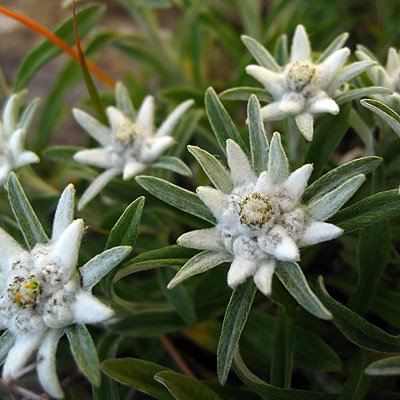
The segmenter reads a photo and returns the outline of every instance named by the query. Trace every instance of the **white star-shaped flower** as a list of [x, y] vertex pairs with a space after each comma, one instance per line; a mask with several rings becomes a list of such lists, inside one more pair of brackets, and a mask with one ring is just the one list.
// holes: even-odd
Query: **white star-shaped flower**
[[194, 104], [193, 100], [189, 100], [182, 103], [172, 112], [156, 131], [154, 127], [154, 99], [151, 95], [145, 98], [137, 114], [134, 111], [125, 89], [119, 83], [116, 95], [117, 99], [125, 95], [123, 104], [127, 110], [123, 111], [119, 108], [109, 106], [106, 110], [110, 127], [105, 126], [88, 114], [78, 109], [74, 109], [73, 113], [77, 121], [102, 147], [80, 151], [75, 154], [74, 159], [79, 162], [107, 170], [94, 180], [83, 195], [78, 204], [78, 209], [81, 209], [91, 200], [116, 176], [122, 173], [124, 180], [129, 180], [153, 164], [175, 141], [170, 135], [187, 110]]
[[10, 172], [26, 165], [40, 162], [39, 158], [34, 152], [25, 150], [25, 140], [28, 129], [32, 121], [33, 116], [38, 104], [38, 99], [32, 101], [26, 108], [20, 117], [21, 103], [27, 91], [22, 91], [14, 94], [6, 101], [0, 123], [0, 184], [4, 185], [7, 181]]
[[[245, 281], [249, 276], [253, 276], [257, 287], [267, 296], [271, 291], [271, 281], [277, 262], [284, 261], [294, 262], [300, 260], [299, 248], [336, 238], [342, 233], [342, 229], [332, 224], [324, 222], [336, 212], [354, 193], [365, 180], [365, 176], [361, 174], [348, 180], [329, 192], [324, 194], [307, 204], [302, 204], [301, 199], [312, 171], [312, 164], [307, 164], [290, 173], [287, 158], [282, 147], [279, 133], [274, 133], [270, 146], [268, 164], [268, 169], [257, 176], [245, 154], [238, 144], [229, 139], [226, 146], [227, 159], [234, 188], [229, 194], [210, 187], [198, 187], [197, 192], [199, 197], [210, 210], [217, 221], [216, 227], [192, 231], [184, 234], [178, 238], [178, 244], [185, 247], [219, 252], [221, 262], [232, 260], [227, 279], [228, 285], [233, 288]], [[170, 284], [170, 288], [182, 280], [179, 273]]]
[[[399, 108], [400, 99], [400, 51], [398, 51], [394, 48], [390, 46], [387, 56], [386, 65], [384, 66], [378, 64], [369, 69], [367, 73], [371, 80], [376, 85], [385, 87], [393, 91], [393, 93], [388, 95], [375, 95], [378, 99], [382, 100], [390, 106]], [[355, 53], [360, 60], [367, 61], [373, 61], [377, 62], [376, 58], [363, 46], [358, 46], [358, 47]]]
[[262, 83], [273, 98], [273, 102], [263, 107], [261, 113], [263, 120], [270, 121], [280, 120], [293, 116], [300, 131], [307, 140], [311, 141], [313, 136], [314, 115], [322, 113], [329, 113], [334, 115], [339, 113], [339, 107], [333, 98], [347, 81], [359, 74], [372, 65], [372, 61], [357, 62], [343, 67], [350, 54], [349, 48], [339, 48], [322, 60], [313, 61], [309, 39], [306, 30], [302, 25], [298, 25], [293, 38], [290, 56], [290, 62], [284, 66], [280, 66], [273, 58], [266, 49], [253, 39], [245, 36], [242, 39], [253, 55], [257, 55], [258, 50], [266, 60], [263, 66], [255, 65], [246, 66], [247, 73]]
[[83, 219], [73, 219], [74, 201], [75, 191], [73, 185], [69, 185], [62, 194], [55, 215], [51, 240], [46, 243], [38, 243], [29, 251], [25, 249], [5, 231], [0, 228], [0, 267], [1, 271], [0, 288], [0, 327], [9, 331], [15, 337], [15, 343], [8, 353], [3, 369], [2, 376], [6, 383], [19, 378], [21, 371], [33, 354], [37, 349], [37, 369], [39, 380], [45, 391], [55, 398], [62, 398], [63, 394], [56, 372], [56, 355], [57, 345], [66, 327], [72, 324], [98, 323], [113, 317], [114, 311], [91, 294], [92, 288], [109, 270], [115, 266], [131, 252], [131, 246], [120, 246], [109, 250], [92, 259], [78, 271], [77, 266], [79, 249], [85, 230]]

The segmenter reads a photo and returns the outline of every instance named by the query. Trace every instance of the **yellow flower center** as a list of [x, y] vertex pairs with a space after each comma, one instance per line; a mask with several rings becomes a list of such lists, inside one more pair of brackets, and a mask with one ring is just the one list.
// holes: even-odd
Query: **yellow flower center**
[[261, 226], [270, 220], [272, 216], [272, 206], [270, 202], [268, 197], [257, 192], [250, 192], [248, 196], [243, 199], [239, 201], [240, 210], [239, 214], [241, 223], [250, 226]]
[[9, 296], [11, 300], [17, 304], [20, 308], [24, 308], [28, 305], [31, 305], [37, 302], [40, 294], [40, 283], [32, 276], [25, 277], [25, 278], [17, 276], [7, 290]]
[[124, 144], [127, 144], [131, 143], [136, 136], [137, 134], [136, 129], [134, 124], [127, 119], [123, 123], [119, 125], [117, 129], [115, 129], [114, 134], [115, 138], [120, 142]]
[[301, 90], [310, 83], [315, 73], [316, 68], [312, 63], [305, 61], [294, 61], [290, 66], [288, 78], [289, 82], [289, 85], [292, 90], [300, 91]]

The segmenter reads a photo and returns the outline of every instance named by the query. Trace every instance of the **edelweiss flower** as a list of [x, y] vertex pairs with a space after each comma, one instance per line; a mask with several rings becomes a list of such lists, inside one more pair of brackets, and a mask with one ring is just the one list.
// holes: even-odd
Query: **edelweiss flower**
[[[287, 159], [278, 133], [274, 133], [270, 146], [268, 164], [268, 170], [262, 172], [257, 176], [243, 150], [233, 141], [229, 139], [226, 146], [227, 158], [234, 188], [229, 194], [210, 187], [198, 187], [197, 194], [218, 221], [214, 228], [197, 230], [183, 234], [178, 239], [178, 244], [185, 247], [217, 252], [219, 263], [232, 261], [227, 277], [228, 285], [234, 288], [243, 282], [250, 276], [254, 276], [254, 281], [259, 289], [266, 295], [270, 294], [272, 276], [278, 262], [283, 261], [295, 262], [300, 259], [299, 248], [336, 238], [342, 233], [342, 229], [332, 224], [324, 222], [336, 212], [354, 193], [366, 178], [362, 174], [355, 176], [334, 189], [307, 204], [302, 204], [301, 199], [312, 170], [312, 164], [307, 164], [290, 173]], [[172, 287], [182, 280], [179, 272], [168, 287]]]
[[150, 166], [174, 143], [174, 139], [170, 136], [173, 130], [183, 115], [194, 104], [192, 100], [185, 101], [176, 108], [155, 132], [154, 127], [154, 97], [146, 96], [136, 116], [125, 88], [119, 83], [116, 94], [117, 100], [123, 97], [120, 107], [108, 107], [106, 111], [110, 124], [110, 128], [104, 125], [86, 113], [78, 109], [73, 110], [74, 115], [79, 124], [97, 141], [101, 144], [101, 148], [88, 149], [77, 152], [74, 157], [79, 162], [106, 169], [100, 176], [93, 181], [81, 198], [77, 209], [81, 209], [102, 190], [102, 188], [116, 176], [122, 173], [124, 180], [129, 180]]
[[74, 198], [74, 187], [70, 184], [62, 194], [54, 218], [52, 237], [47, 243], [38, 243], [29, 251], [20, 246], [7, 232], [0, 228], [1, 273], [0, 300], [0, 324], [2, 329], [8, 329], [15, 339], [15, 344], [8, 353], [3, 369], [2, 376], [6, 383], [19, 378], [22, 369], [37, 349], [37, 372], [41, 384], [47, 393], [56, 398], [62, 398], [63, 394], [56, 372], [55, 358], [58, 341], [64, 333], [64, 328], [72, 324], [98, 323], [106, 320], [113, 316], [113, 311], [92, 295], [91, 289], [107, 272], [129, 254], [131, 247], [123, 246], [111, 249], [94, 258], [78, 271], [76, 267], [80, 245], [85, 228], [82, 218], [73, 220]]
[[[366, 72], [374, 84], [378, 86], [382, 86], [392, 90], [394, 94], [386, 95], [376, 95], [376, 97], [383, 100], [391, 106], [399, 106], [400, 98], [400, 52], [391, 46], [388, 51], [386, 65], [385, 67], [379, 64], [374, 66]], [[363, 46], [358, 46], [355, 54], [360, 60], [369, 61], [377, 61], [375, 57]]]
[[262, 119], [269, 121], [281, 120], [293, 116], [299, 129], [307, 140], [311, 141], [313, 136], [314, 115], [322, 113], [329, 113], [334, 115], [339, 113], [339, 107], [332, 97], [336, 95], [344, 83], [365, 70], [375, 62], [368, 61], [353, 63], [343, 69], [343, 67], [350, 54], [350, 50], [346, 48], [340, 48], [334, 51], [328, 56], [313, 63], [309, 39], [305, 29], [302, 25], [298, 25], [293, 38], [289, 63], [283, 67], [277, 64], [268, 51], [252, 38], [244, 36], [243, 41], [253, 55], [262, 65], [250, 65], [246, 67], [246, 71], [265, 86], [266, 90], [272, 95], [274, 101], [261, 109]]
[[39, 101], [38, 99], [34, 100], [28, 105], [20, 119], [19, 114], [22, 100], [27, 91], [23, 91], [14, 94], [6, 101], [0, 125], [0, 184], [5, 184], [11, 171], [19, 168], [25, 165], [40, 162], [39, 158], [34, 152], [25, 150], [24, 145], [26, 135]]

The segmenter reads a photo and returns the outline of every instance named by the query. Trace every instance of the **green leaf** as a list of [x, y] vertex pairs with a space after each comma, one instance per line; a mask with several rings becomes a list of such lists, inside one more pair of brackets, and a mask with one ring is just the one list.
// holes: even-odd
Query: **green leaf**
[[333, 315], [333, 319], [332, 321], [341, 332], [347, 339], [359, 346], [366, 349], [379, 352], [400, 352], [400, 337], [390, 335], [365, 320], [357, 314], [352, 311], [330, 297], [323, 283], [322, 277], [318, 277], [317, 293], [326, 307], [328, 308]]
[[[14, 87], [14, 91], [18, 91], [25, 87], [33, 76], [41, 67], [49, 62], [60, 54], [61, 54], [61, 50], [52, 43], [46, 40], [32, 50], [22, 62], [15, 79]], [[77, 24], [79, 28], [79, 34], [82, 39], [92, 28], [96, 26], [105, 11], [105, 7], [101, 5], [91, 5], [79, 11], [76, 16]], [[70, 18], [65, 21], [53, 32], [60, 38], [70, 45], [74, 43], [75, 39], [74, 32], [72, 28], [74, 19]]]
[[0, 337], [0, 365], [2, 365], [5, 361], [9, 351], [13, 346], [15, 342], [14, 336], [7, 330], [3, 332], [3, 333]]
[[22, 113], [20, 121], [18, 125], [18, 128], [24, 129], [28, 130], [32, 122], [35, 113], [38, 107], [40, 102], [40, 98], [36, 98], [31, 102], [29, 104]]
[[79, 151], [84, 149], [82, 147], [74, 146], [64, 146], [58, 145], [56, 146], [49, 147], [44, 150], [43, 155], [46, 158], [53, 161], [62, 163], [73, 166], [83, 167], [82, 164], [74, 160], [73, 156]]
[[354, 160], [347, 163], [343, 164], [336, 168], [331, 170], [322, 176], [305, 189], [302, 198], [302, 202], [307, 202], [314, 197], [323, 195], [353, 177], [360, 174], [366, 174], [372, 171], [380, 165], [382, 161], [382, 157], [370, 156]]
[[304, 163], [313, 163], [314, 168], [309, 182], [311, 182], [318, 178], [323, 171], [324, 167], [334, 150], [341, 140], [347, 131], [349, 126], [349, 116], [351, 108], [349, 104], [348, 104], [343, 107], [338, 115], [324, 115], [317, 127], [312, 142], [308, 145]]
[[171, 289], [183, 281], [191, 277], [207, 271], [223, 263], [232, 261], [232, 256], [230, 253], [223, 251], [218, 252], [214, 251], [210, 251], [206, 250], [199, 253], [187, 261], [184, 266], [180, 269], [173, 279], [168, 283], [168, 288]]
[[395, 132], [400, 137], [400, 116], [393, 109], [381, 102], [377, 100], [369, 99], [364, 99], [359, 102], [364, 106], [373, 112], [386, 122]]
[[276, 42], [275, 47], [275, 53], [274, 51], [275, 58], [279, 65], [285, 65], [289, 63], [290, 61], [288, 46], [288, 38], [287, 34], [284, 34], [280, 35]]
[[394, 356], [396, 357], [391, 357], [379, 360], [372, 363], [366, 368], [365, 373], [368, 375], [376, 376], [385, 375], [400, 375], [400, 356]]
[[361, 229], [369, 225], [376, 223], [385, 219], [389, 219], [399, 215], [400, 211], [400, 195], [398, 189], [377, 193], [364, 199], [341, 210], [332, 217], [329, 222], [333, 223], [348, 232], [350, 232]]
[[228, 89], [219, 94], [219, 98], [222, 100], [248, 101], [251, 95], [255, 94], [259, 101], [269, 103], [273, 100], [270, 94], [266, 90], [266, 89], [254, 87], [237, 87], [235, 88]]
[[311, 289], [299, 265], [293, 262], [279, 262], [275, 270], [275, 273], [279, 279], [291, 295], [296, 299], [299, 304], [316, 317], [323, 319], [331, 319], [332, 315], [316, 296]]
[[260, 106], [256, 96], [252, 95], [248, 103], [248, 108], [247, 110], [248, 116], [250, 147], [252, 166], [255, 172], [258, 174], [268, 169], [268, 160], [269, 146], [260, 112]]
[[179, 209], [193, 215], [212, 223], [215, 223], [215, 219], [209, 210], [199, 198], [196, 194], [159, 178], [148, 176], [137, 176], [136, 180], [140, 185], [154, 196]]
[[107, 375], [114, 379], [118, 382], [132, 387], [147, 395], [152, 396], [159, 400], [171, 400], [172, 398], [165, 389], [152, 378], [158, 373], [169, 369], [155, 363], [143, 360], [132, 358], [119, 358], [106, 360], [101, 363], [101, 370]]
[[226, 152], [226, 143], [227, 139], [232, 139], [243, 149], [247, 149], [237, 129], [231, 119], [228, 113], [222, 104], [213, 88], [211, 87], [207, 89], [205, 97], [205, 103], [207, 115], [212, 128], [220, 146], [224, 153]]
[[221, 333], [218, 344], [217, 353], [217, 372], [219, 381], [222, 385], [226, 382], [233, 359], [235, 351], [239, 343], [240, 337], [247, 320], [253, 301], [256, 290], [256, 286], [251, 278], [244, 283], [235, 288], [233, 292], [225, 312]]
[[130, 246], [134, 247], [136, 242], [137, 236], [145, 201], [145, 197], [141, 196], [132, 202], [125, 210], [112, 229], [108, 238], [106, 246], [107, 249], [117, 246]]
[[14, 172], [9, 175], [8, 182], [8, 195], [11, 206], [16, 219], [19, 225], [25, 240], [29, 248], [31, 249], [38, 243], [47, 243], [49, 239], [48, 238], [39, 220], [29, 202]]
[[249, 36], [243, 35], [242, 34], [241, 38], [244, 44], [260, 66], [264, 67], [271, 71], [280, 72], [281, 68], [280, 67], [275, 60], [268, 50], [257, 41]]
[[170, 156], [162, 156], [154, 163], [152, 165], [153, 168], [160, 168], [170, 170], [184, 176], [192, 176], [192, 173], [190, 169], [183, 161], [176, 157]]
[[336, 400], [337, 396], [333, 394], [318, 392], [293, 389], [284, 389], [273, 386], [263, 381], [251, 372], [244, 363], [238, 350], [235, 351], [233, 368], [241, 380], [264, 400]]
[[361, 232], [359, 237], [358, 248], [357, 265], [358, 273], [356, 286], [349, 301], [349, 307], [360, 314], [365, 313], [369, 308], [372, 299], [374, 295], [380, 279], [388, 262], [390, 251], [390, 242], [389, 225], [385, 220], [365, 228]]
[[229, 193], [233, 190], [233, 185], [232, 178], [230, 173], [224, 165], [222, 165], [218, 159], [206, 151], [196, 146], [188, 146], [188, 151], [194, 156], [201, 166], [204, 171], [211, 181], [215, 187], [225, 193]]
[[195, 379], [172, 371], [164, 371], [157, 373], [154, 377], [154, 379], [166, 387], [176, 400], [223, 400], [219, 396], [204, 384]]
[[348, 32], [344, 32], [336, 37], [328, 46], [318, 58], [316, 62], [316, 64], [322, 63], [325, 60], [332, 54], [337, 50], [343, 47], [344, 44], [347, 40], [349, 36]]
[[385, 87], [377, 86], [369, 86], [371, 87], [366, 87], [349, 90], [342, 94], [341, 94], [334, 98], [335, 102], [339, 105], [358, 99], [362, 97], [365, 97], [373, 95], [388, 95], [393, 94], [391, 90]]
[[99, 386], [101, 381], [101, 376], [99, 366], [99, 360], [93, 340], [85, 325], [80, 324], [76, 324], [71, 326], [68, 326], [66, 331], [72, 353], [77, 365], [81, 371], [94, 386]]

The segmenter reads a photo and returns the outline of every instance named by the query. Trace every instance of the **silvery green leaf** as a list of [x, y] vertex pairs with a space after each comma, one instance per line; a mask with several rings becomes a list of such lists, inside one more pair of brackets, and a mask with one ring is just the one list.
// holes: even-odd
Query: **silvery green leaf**
[[215, 219], [209, 210], [199, 198], [196, 194], [159, 178], [148, 176], [139, 176], [135, 179], [140, 185], [156, 197], [177, 208], [212, 223], [215, 223]]
[[383, 103], [377, 100], [369, 99], [364, 99], [359, 102], [364, 106], [373, 112], [386, 122], [395, 132], [400, 137], [400, 116], [392, 109]]
[[40, 102], [40, 98], [36, 98], [26, 107], [21, 117], [20, 121], [18, 125], [18, 128], [28, 130], [32, 122], [35, 113]]
[[116, 86], [115, 91], [116, 105], [118, 109], [122, 111], [122, 113], [126, 115], [129, 119], [134, 120], [136, 119], [136, 112], [133, 105], [128, 91], [126, 87], [122, 82], [118, 82]]
[[208, 177], [215, 187], [225, 193], [229, 193], [232, 191], [233, 187], [232, 177], [227, 169], [216, 157], [204, 150], [196, 146], [188, 146], [188, 150], [196, 159]]
[[336, 213], [353, 195], [365, 180], [365, 175], [359, 174], [349, 179], [333, 190], [314, 200], [307, 204], [306, 211], [312, 218], [318, 221], [324, 221]]
[[183, 161], [176, 157], [170, 156], [161, 156], [156, 162], [152, 164], [152, 167], [156, 168], [160, 168], [170, 170], [184, 176], [192, 176], [192, 173], [190, 169]]
[[79, 269], [82, 280], [82, 284], [83, 288], [90, 290], [109, 272], [115, 267], [124, 259], [127, 257], [132, 250], [132, 246], [118, 246], [104, 251], [93, 258], [84, 265]]
[[344, 32], [336, 37], [328, 46], [318, 58], [316, 61], [317, 65], [321, 63], [337, 50], [343, 47], [344, 44], [347, 40], [349, 36], [348, 32]]
[[76, 324], [68, 327], [66, 331], [72, 353], [77, 365], [81, 371], [94, 386], [100, 386], [101, 377], [99, 361], [95, 345], [91, 336], [85, 325]]
[[307, 202], [314, 197], [321, 196], [353, 177], [360, 174], [366, 174], [372, 171], [380, 165], [383, 159], [381, 157], [373, 156], [368, 156], [345, 163], [331, 170], [315, 181], [311, 185], [306, 188], [302, 197], [303, 202]]
[[239, 100], [248, 101], [252, 94], [256, 95], [259, 100], [268, 103], [272, 102], [272, 96], [268, 93], [266, 89], [254, 87], [237, 87], [235, 88], [228, 89], [222, 92], [219, 96], [221, 100]]
[[275, 132], [272, 139], [270, 143], [269, 151], [268, 166], [268, 172], [272, 182], [276, 184], [281, 183], [288, 178], [289, 174], [289, 165], [287, 157], [281, 143], [281, 138], [279, 133]]
[[275, 47], [275, 58], [278, 64], [282, 65], [286, 65], [289, 61], [288, 37], [287, 34], [281, 34], [277, 40]]
[[278, 72], [280, 71], [280, 67], [275, 60], [268, 50], [257, 41], [249, 36], [243, 35], [242, 34], [241, 38], [243, 42], [249, 51], [253, 56], [259, 65], [264, 67], [270, 70]]
[[217, 349], [217, 372], [219, 381], [222, 385], [226, 382], [236, 349], [240, 339], [243, 329], [245, 325], [252, 305], [256, 290], [256, 286], [251, 278], [244, 283], [236, 287], [232, 293], [230, 300], [226, 309], [223, 323]]
[[293, 262], [278, 262], [275, 271], [275, 273], [279, 279], [289, 292], [297, 301], [303, 307], [312, 314], [319, 318], [328, 320], [332, 318], [330, 311], [325, 307], [313, 292], [309, 286], [307, 281], [299, 265]]
[[28, 247], [32, 249], [37, 243], [45, 243], [49, 240], [39, 220], [29, 202], [14, 172], [12, 172], [9, 177], [8, 182], [8, 196], [13, 212], [21, 230]]
[[368, 375], [376, 376], [387, 375], [400, 375], [400, 356], [394, 356], [396, 357], [391, 357], [379, 360], [372, 363], [366, 368], [365, 373]]
[[339, 105], [358, 99], [362, 97], [367, 97], [373, 95], [388, 95], [393, 94], [391, 90], [385, 87], [379, 86], [369, 86], [371, 87], [366, 87], [353, 89], [345, 92], [346, 93], [341, 94], [334, 98], [335, 102]]
[[199, 253], [193, 257], [188, 260], [169, 283], [167, 288], [171, 289], [183, 281], [191, 277], [207, 271], [223, 263], [232, 261], [232, 256], [229, 252], [219, 251], [220, 252], [206, 250]]
[[0, 366], [4, 363], [6, 358], [9, 351], [13, 346], [15, 342], [15, 339], [13, 335], [7, 330], [3, 332], [3, 333], [0, 337]]
[[254, 171], [258, 174], [268, 169], [268, 159], [269, 147], [268, 140], [265, 133], [264, 126], [260, 113], [260, 106], [256, 96], [252, 95], [249, 100], [247, 112], [248, 112], [249, 135], [252, 166]]

